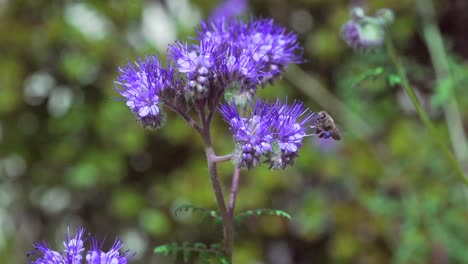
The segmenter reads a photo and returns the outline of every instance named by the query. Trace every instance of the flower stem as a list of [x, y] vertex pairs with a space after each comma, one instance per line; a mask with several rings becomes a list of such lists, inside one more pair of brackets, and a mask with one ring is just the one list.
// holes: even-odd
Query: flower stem
[[186, 113], [182, 111], [180, 111], [174, 106], [168, 103], [166, 103], [167, 106], [181, 117], [191, 126], [200, 134], [203, 134], [202, 128], [198, 125], [196, 121], [195, 121]]
[[240, 168], [239, 168], [236, 166], [233, 173], [231, 190], [229, 204], [228, 212], [231, 219], [232, 220], [234, 216], [235, 206], [236, 200], [239, 184], [240, 172]]
[[234, 235], [233, 224], [228, 212], [225, 202], [221, 184], [219, 180], [217, 168], [217, 157], [214, 150], [211, 137], [210, 122], [203, 124], [202, 132], [201, 135], [205, 144], [205, 150], [210, 178], [220, 214], [223, 223], [224, 243], [226, 256], [231, 264], [232, 262], [233, 247], [234, 239]]
[[[455, 80], [450, 68], [450, 64], [440, 31], [434, 19], [435, 13], [433, 2], [432, 0], [418, 0], [418, 9], [423, 21], [423, 27], [422, 34], [426, 43], [435, 71], [438, 84], [445, 89], [454, 90]], [[463, 164], [468, 160], [468, 144], [466, 135], [463, 129], [463, 122], [458, 107], [458, 103], [454, 94], [452, 94], [442, 106], [445, 114], [447, 125], [450, 127], [449, 132], [453, 150], [459, 162]]]
[[439, 136], [434, 126], [422, 107], [420, 102], [414, 91], [407, 78], [406, 73], [397, 56], [392, 42], [388, 37], [386, 43], [386, 47], [389, 55], [401, 79], [402, 85], [408, 95], [414, 106], [419, 116], [423, 123], [429, 131], [430, 135], [440, 149], [442, 153], [452, 167], [459, 178], [464, 184], [468, 186], [468, 178], [466, 178], [462, 169], [460, 165], [444, 142]]
[[216, 156], [213, 158], [214, 162], [218, 163], [228, 161], [232, 159], [232, 154], [227, 154], [229, 155], [220, 156]]
[[221, 185], [218, 178], [217, 164], [214, 160], [215, 155], [213, 147], [209, 144], [205, 149], [207, 159], [208, 163], [208, 168], [212, 185], [220, 213], [223, 222], [224, 236], [225, 247], [226, 255], [231, 263], [232, 258], [233, 244], [234, 239], [233, 236], [233, 226], [231, 218], [229, 216], [225, 203]]

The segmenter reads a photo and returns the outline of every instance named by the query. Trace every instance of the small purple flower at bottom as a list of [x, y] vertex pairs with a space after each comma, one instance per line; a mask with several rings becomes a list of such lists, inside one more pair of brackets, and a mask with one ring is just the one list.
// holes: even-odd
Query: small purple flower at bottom
[[128, 263], [128, 257], [125, 253], [121, 253], [118, 251], [122, 248], [123, 244], [120, 240], [116, 239], [113, 244], [111, 248], [108, 252], [102, 252], [102, 246], [95, 237], [91, 237], [91, 246], [92, 244], [91, 250], [87, 252], [86, 259], [89, 264], [124, 264]]
[[[68, 229], [68, 234], [66, 239], [63, 243], [64, 248], [62, 252], [53, 250], [44, 242], [36, 242], [34, 245], [35, 251], [28, 253], [28, 257], [36, 256], [36, 260], [30, 261], [30, 264], [83, 264], [84, 241], [83, 236], [84, 232], [84, 228], [78, 228], [74, 237], [70, 237], [70, 232]], [[127, 264], [129, 259], [129, 252], [127, 251], [121, 253], [119, 252], [123, 245], [120, 240], [116, 239], [110, 250], [106, 252], [101, 251], [102, 246], [95, 237], [90, 237], [91, 243], [91, 248], [86, 255], [86, 264]]]

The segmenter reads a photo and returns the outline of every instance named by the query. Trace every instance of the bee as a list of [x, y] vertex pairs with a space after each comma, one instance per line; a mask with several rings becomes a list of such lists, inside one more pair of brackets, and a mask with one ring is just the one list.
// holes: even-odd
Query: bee
[[321, 111], [319, 112], [318, 113], [318, 117], [316, 123], [314, 127], [316, 128], [316, 132], [319, 138], [323, 138], [327, 139], [331, 137], [335, 140], [340, 140], [341, 137], [338, 129], [332, 117], [325, 111]]

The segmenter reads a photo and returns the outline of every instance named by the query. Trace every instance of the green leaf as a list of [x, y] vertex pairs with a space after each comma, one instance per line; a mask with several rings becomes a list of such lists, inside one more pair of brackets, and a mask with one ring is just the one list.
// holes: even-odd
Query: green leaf
[[199, 207], [194, 205], [186, 204], [187, 205], [182, 205], [178, 207], [175, 211], [176, 216], [182, 212], [186, 212], [190, 211], [194, 212], [199, 213], [206, 217], [207, 216], [214, 218], [216, 223], [222, 223], [222, 220], [219, 214], [216, 210], [212, 210], [205, 208]]
[[238, 215], [234, 218], [234, 222], [237, 223], [241, 223], [245, 221], [247, 219], [254, 216], [258, 216], [269, 215], [282, 217], [291, 220], [291, 216], [286, 212], [282, 211], [283, 210], [273, 209], [262, 208], [260, 209], [255, 209], [247, 211]]
[[351, 87], [354, 87], [363, 82], [369, 79], [375, 80], [379, 77], [384, 73], [384, 68], [382, 67], [375, 67], [377, 68], [370, 69], [359, 75], [352, 83]]
[[160, 254], [167, 256], [169, 255], [176, 259], [181, 254], [184, 263], [189, 263], [191, 256], [197, 256], [205, 263], [210, 263], [211, 259], [215, 258], [219, 261], [216, 263], [228, 263], [221, 244], [212, 244], [209, 246], [203, 243], [199, 242], [187, 242], [187, 241], [180, 244], [176, 243], [167, 244], [156, 247], [154, 250], [155, 253]]
[[392, 87], [398, 85], [402, 84], [401, 83], [401, 79], [399, 75], [395, 74], [389, 74], [387, 77], [387, 81], [388, 85]]

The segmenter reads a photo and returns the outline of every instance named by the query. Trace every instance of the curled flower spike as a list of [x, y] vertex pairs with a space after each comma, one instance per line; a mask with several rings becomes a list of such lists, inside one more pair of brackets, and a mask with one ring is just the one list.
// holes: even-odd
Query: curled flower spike
[[277, 78], [287, 65], [294, 63], [299, 63], [303, 62], [302, 55], [302, 50], [298, 42], [298, 38], [296, 34], [289, 32], [283, 27], [277, 24], [271, 19], [261, 19], [257, 20], [252, 20], [247, 26], [246, 32], [241, 37], [241, 42], [244, 48], [251, 51], [255, 61], [263, 61], [266, 65], [261, 69], [265, 74], [263, 80], [263, 84], [270, 82]]
[[221, 87], [216, 87], [214, 81], [220, 73], [220, 69], [224, 61], [228, 51], [226, 45], [219, 45], [215, 42], [208, 39], [202, 41], [196, 45], [183, 44], [179, 42], [169, 46], [168, 55], [175, 65], [175, 67], [181, 75], [185, 75], [186, 83], [185, 89], [187, 98], [202, 99], [209, 97], [213, 90], [218, 90], [223, 88]]
[[242, 50], [244, 55], [249, 57], [254, 62], [248, 62], [252, 65], [256, 65], [252, 68], [251, 76], [255, 75], [261, 82], [254, 83], [263, 85], [274, 80], [285, 67], [291, 63], [299, 63], [303, 61], [302, 56], [302, 50], [298, 43], [298, 38], [296, 34], [288, 31], [283, 27], [277, 24], [271, 19], [253, 19], [248, 23], [244, 23], [234, 19], [219, 19], [209, 22], [204, 22], [198, 34], [198, 38], [202, 40], [208, 38], [213, 40], [218, 43], [227, 43], [231, 49]]
[[200, 110], [207, 107], [211, 112], [215, 110], [223, 95], [228, 103], [235, 102], [240, 106], [245, 106], [255, 95], [257, 89], [276, 79], [288, 64], [302, 62], [302, 50], [299, 45], [297, 35], [288, 31], [283, 27], [275, 23], [270, 19], [253, 19], [246, 23], [240, 20], [221, 18], [202, 23], [194, 44], [189, 45], [178, 41], [169, 47], [167, 54], [170, 69], [163, 69], [155, 56], [148, 57], [133, 64], [129, 63], [124, 69], [119, 68], [120, 74], [116, 83], [121, 87], [117, 89], [144, 127], [157, 128], [164, 124], [164, 115], [161, 108], [163, 103], [176, 112], [185, 116], [190, 109]]
[[267, 163], [269, 164], [270, 168], [275, 170], [284, 169], [289, 165], [293, 165], [295, 160], [299, 155], [299, 150], [302, 145], [303, 138], [308, 136], [307, 131], [314, 122], [316, 122], [317, 116], [315, 113], [311, 112], [300, 102], [295, 102], [291, 105], [283, 105], [278, 101], [273, 108], [275, 110], [274, 115], [275, 117], [272, 123], [272, 128], [274, 139], [273, 150], [268, 155]]
[[172, 70], [162, 68], [156, 56], [151, 56], [141, 60], [134, 64], [130, 63], [124, 68], [119, 68], [120, 74], [116, 83], [121, 88], [117, 88], [118, 91], [124, 98], [128, 107], [136, 114], [137, 120], [141, 122], [144, 127], [151, 128], [158, 128], [162, 126], [164, 122], [164, 114], [162, 113], [161, 106], [162, 101], [161, 96], [162, 91], [169, 88], [172, 84], [173, 78]]
[[[66, 239], [63, 243], [64, 248], [62, 252], [56, 251], [49, 248], [45, 242], [39, 242], [35, 243], [35, 252], [28, 253], [28, 257], [36, 256], [36, 260], [30, 261], [30, 264], [83, 264], [83, 252], [85, 251], [83, 238], [84, 230], [83, 228], [78, 228], [74, 237], [70, 237], [70, 232], [68, 229], [68, 235]], [[127, 264], [129, 259], [128, 251], [121, 253], [119, 251], [123, 245], [120, 240], [116, 239], [111, 249], [107, 252], [102, 252], [101, 247], [95, 238], [91, 236], [91, 248], [86, 255], [86, 264]]]
[[241, 116], [234, 103], [230, 105], [222, 105], [220, 108], [220, 113], [229, 124], [236, 144], [236, 146], [233, 156], [234, 163], [239, 167], [250, 169], [260, 164], [260, 159], [264, 156], [271, 169], [284, 169], [289, 165], [293, 165], [294, 161], [299, 155], [299, 150], [302, 145], [302, 141], [304, 137], [308, 136], [307, 131], [316, 120], [318, 116], [304, 107], [302, 103], [295, 102], [291, 105], [284, 105], [278, 101], [274, 104], [270, 104], [259, 100], [254, 104], [250, 104], [245, 117]]
[[351, 20], [344, 24], [341, 30], [341, 34], [343, 39], [350, 47], [359, 52], [364, 52], [371, 51], [382, 46], [384, 42], [386, 29], [393, 21], [393, 12], [388, 9], [379, 9], [375, 17], [366, 16], [364, 12], [361, 8], [354, 8], [351, 13]]
[[250, 169], [260, 164], [260, 158], [266, 153], [272, 150], [271, 144], [273, 140], [273, 135], [270, 129], [271, 125], [271, 106], [258, 100], [255, 105], [250, 104], [251, 112], [247, 117], [241, 117], [235, 104], [229, 105], [225, 104], [220, 107], [220, 112], [224, 119], [228, 122], [236, 144], [236, 147], [233, 156], [233, 161], [238, 167]]

